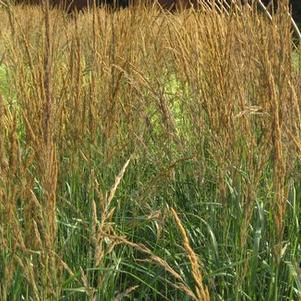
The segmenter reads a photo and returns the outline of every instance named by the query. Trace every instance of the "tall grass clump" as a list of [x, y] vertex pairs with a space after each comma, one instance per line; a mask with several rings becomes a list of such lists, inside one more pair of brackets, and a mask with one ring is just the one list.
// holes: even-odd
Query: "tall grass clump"
[[300, 264], [301, 260], [300, 224], [301, 208], [300, 160], [301, 156], [301, 83], [298, 62], [301, 52], [292, 43], [291, 21], [284, 4], [270, 20], [252, 8], [237, 8], [226, 12], [206, 7], [197, 11], [192, 9], [173, 14], [158, 9], [139, 6], [112, 12], [93, 6], [89, 12], [71, 17], [49, 7], [49, 2], [45, 0], [40, 7], [6, 6], [0, 9], [0, 188], [0, 300], [301, 300]]

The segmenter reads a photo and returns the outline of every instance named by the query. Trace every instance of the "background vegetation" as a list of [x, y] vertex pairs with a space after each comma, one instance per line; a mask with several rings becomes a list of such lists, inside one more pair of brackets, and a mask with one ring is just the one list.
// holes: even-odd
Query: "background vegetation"
[[225, 14], [188, 11], [174, 15], [154, 9], [132, 8], [110, 14], [101, 9], [70, 19], [58, 11], [49, 11], [47, 5], [42, 8], [10, 7], [0, 9], [0, 63], [0, 300], [8, 300], [301, 300], [300, 264], [301, 260], [300, 228], [301, 206], [300, 162], [301, 156], [301, 89], [299, 57], [301, 52], [292, 45], [290, 21], [283, 8], [271, 21], [253, 11]]

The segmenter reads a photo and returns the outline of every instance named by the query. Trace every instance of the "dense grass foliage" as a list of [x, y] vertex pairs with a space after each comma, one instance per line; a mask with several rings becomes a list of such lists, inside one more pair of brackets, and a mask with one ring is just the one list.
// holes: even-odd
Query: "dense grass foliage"
[[250, 10], [224, 15], [216, 12], [188, 11], [173, 15], [153, 9], [133, 8], [110, 14], [100, 9], [70, 20], [59, 12], [29, 8], [9, 7], [0, 11], [0, 97], [0, 300], [180, 300], [301, 300], [301, 282], [299, 265], [301, 261], [301, 193], [300, 170], [301, 148], [301, 111], [300, 51], [292, 45], [290, 21], [285, 11], [280, 10], [272, 22]]

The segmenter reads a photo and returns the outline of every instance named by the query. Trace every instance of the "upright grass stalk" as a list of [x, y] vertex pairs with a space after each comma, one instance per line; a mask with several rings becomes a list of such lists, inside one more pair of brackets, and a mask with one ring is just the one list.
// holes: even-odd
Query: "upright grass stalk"
[[210, 297], [208, 289], [203, 283], [203, 278], [200, 265], [199, 260], [197, 256], [191, 247], [189, 241], [186, 231], [179, 218], [175, 210], [172, 207], [171, 211], [177, 225], [181, 234], [183, 241], [183, 245], [189, 259], [191, 266], [192, 271], [192, 275], [194, 279], [196, 285], [195, 289], [197, 298], [200, 301], [209, 301]]

